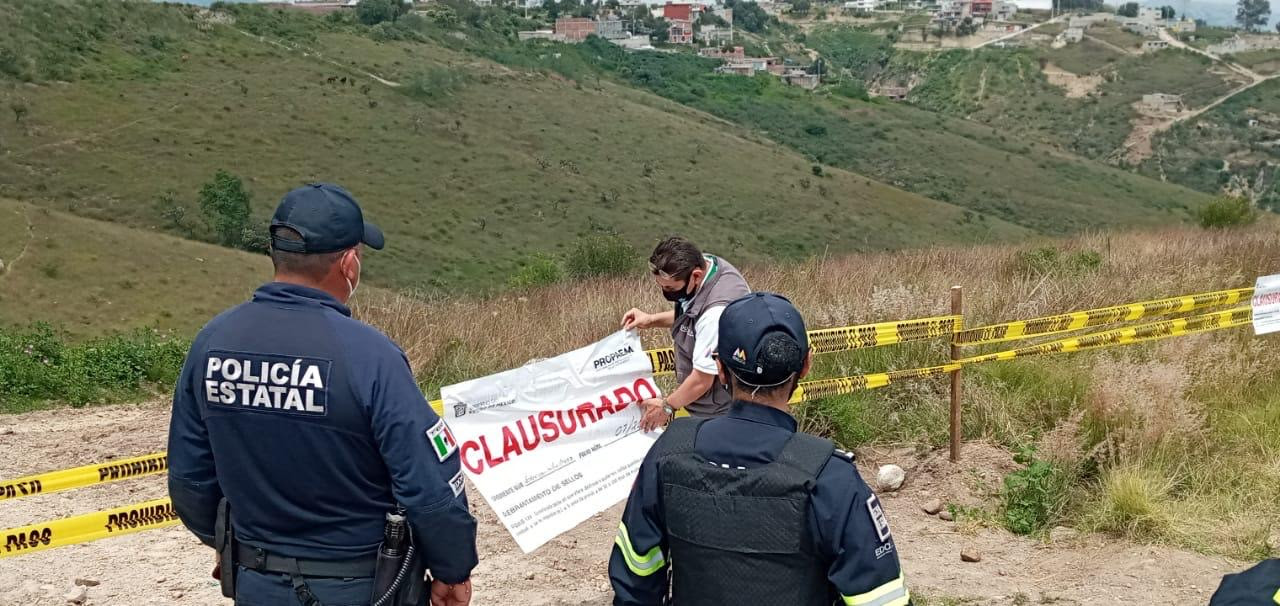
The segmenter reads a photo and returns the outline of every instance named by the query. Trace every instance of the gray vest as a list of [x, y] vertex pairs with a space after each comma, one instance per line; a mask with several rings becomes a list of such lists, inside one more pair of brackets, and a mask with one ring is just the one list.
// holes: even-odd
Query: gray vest
[[[682, 383], [693, 371], [692, 362], [696, 339], [696, 322], [703, 311], [714, 306], [727, 304], [750, 293], [750, 289], [745, 280], [735, 267], [722, 258], [713, 257], [715, 271], [705, 278], [688, 307], [682, 312], [680, 303], [676, 303], [676, 319], [672, 328], [676, 361], [676, 384]], [[687, 409], [691, 415], [701, 417], [723, 415], [728, 409], [731, 399], [729, 392], [716, 382], [710, 390], [688, 405]]]
[[733, 604], [785, 604], [789, 606], [829, 606], [835, 599], [827, 575], [829, 564], [816, 549], [807, 520], [812, 489], [835, 449], [831, 441], [798, 432], [792, 435], [774, 462], [754, 469], [728, 469], [710, 462], [696, 452], [694, 445], [699, 426], [708, 419], [675, 419], [654, 447], [663, 493], [663, 507], [671, 566], [671, 606], [719, 606]]

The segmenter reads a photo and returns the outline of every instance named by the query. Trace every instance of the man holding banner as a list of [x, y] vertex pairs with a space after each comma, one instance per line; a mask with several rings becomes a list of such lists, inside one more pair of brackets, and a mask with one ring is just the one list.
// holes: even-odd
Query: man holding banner
[[622, 320], [622, 328], [671, 328], [674, 343], [677, 389], [664, 398], [647, 399], [641, 403], [643, 414], [641, 429], [647, 432], [663, 425], [675, 411], [684, 408], [694, 417], [706, 417], [724, 414], [728, 409], [730, 398], [726, 391], [715, 388], [716, 365], [712, 357], [716, 347], [720, 314], [729, 302], [750, 292], [749, 286], [738, 270], [722, 258], [703, 253], [689, 240], [676, 236], [660, 241], [649, 259], [650, 270], [664, 297], [675, 305], [672, 311], [650, 314], [634, 308], [625, 313]]
[[716, 361], [719, 381], [731, 386], [732, 403], [725, 417], [676, 419], [646, 454], [619, 526], [609, 566], [616, 606], [759, 604], [827, 606], [835, 602], [854, 605], [907, 606], [910, 600], [883, 508], [858, 473], [850, 454], [835, 450], [831, 441], [799, 432], [787, 404], [810, 367], [811, 357], [804, 321], [788, 300], [772, 293], [755, 293], [729, 303], [720, 318]]

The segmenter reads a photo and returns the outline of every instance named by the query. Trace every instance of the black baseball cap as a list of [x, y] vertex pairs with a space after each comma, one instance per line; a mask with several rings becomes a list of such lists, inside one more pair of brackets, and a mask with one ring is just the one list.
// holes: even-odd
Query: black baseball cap
[[[809, 350], [809, 345], [804, 320], [791, 302], [781, 295], [767, 292], [756, 292], [738, 299], [728, 304], [720, 317], [717, 350], [718, 358], [741, 382], [754, 387], [769, 387], [783, 383], [802, 370]], [[779, 337], [792, 339], [800, 348], [798, 359], [785, 361], [763, 360], [761, 355], [768, 340]]]
[[[271, 220], [272, 246], [281, 251], [309, 254], [341, 251], [363, 243], [375, 249], [382, 249], [385, 242], [383, 233], [376, 225], [364, 221], [362, 212], [356, 200], [342, 187], [327, 183], [311, 183], [288, 192], [280, 202]], [[276, 238], [274, 234], [276, 227], [288, 227], [298, 232], [302, 237], [301, 241]]]

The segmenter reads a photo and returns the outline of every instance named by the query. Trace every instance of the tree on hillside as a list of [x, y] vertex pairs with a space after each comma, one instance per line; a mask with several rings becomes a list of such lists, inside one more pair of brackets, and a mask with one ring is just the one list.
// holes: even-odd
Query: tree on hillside
[[1166, 20], [1176, 19], [1176, 10], [1171, 6], [1167, 5], [1160, 8], [1161, 12], [1161, 19]]
[[1236, 21], [1239, 26], [1247, 31], [1257, 31], [1268, 24], [1271, 12], [1270, 0], [1238, 0]]
[[735, 25], [752, 33], [760, 33], [768, 28], [773, 18], [754, 1], [732, 0], [726, 0], [725, 6], [733, 10], [733, 21]]
[[810, 0], [792, 0], [791, 5], [791, 14], [800, 16], [804, 16], [808, 14], [811, 8], [811, 4]]
[[1277, 34], [1278, 33], [1280, 33], [1280, 23], [1279, 21], [1276, 25]]
[[1139, 10], [1139, 4], [1136, 2], [1127, 2], [1119, 7], [1116, 13], [1120, 16], [1133, 18], [1138, 16]]
[[398, 0], [359, 0], [356, 6], [356, 15], [360, 22], [370, 26], [389, 21], [394, 21], [398, 14]]
[[251, 211], [249, 193], [245, 190], [241, 179], [219, 168], [215, 174], [213, 180], [201, 186], [198, 196], [200, 208], [207, 222], [220, 244], [233, 247], [241, 247], [245, 244], [243, 236], [250, 223]]

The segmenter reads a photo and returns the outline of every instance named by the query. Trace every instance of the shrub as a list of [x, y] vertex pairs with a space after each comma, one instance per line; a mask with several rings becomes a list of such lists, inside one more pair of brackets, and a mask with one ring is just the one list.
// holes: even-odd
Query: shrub
[[403, 90], [411, 96], [422, 99], [435, 100], [451, 95], [462, 87], [468, 78], [466, 72], [460, 68], [436, 67], [413, 75]]
[[217, 242], [225, 246], [240, 247], [244, 245], [243, 235], [250, 219], [250, 194], [245, 190], [241, 179], [219, 168], [212, 180], [201, 187], [198, 195], [200, 208], [210, 228], [214, 233]]
[[1102, 263], [1102, 255], [1096, 251], [1088, 250], [1075, 251], [1068, 254], [1062, 254], [1058, 249], [1051, 247], [1043, 247], [1027, 251], [1023, 251], [1017, 254], [1015, 265], [1019, 273], [1031, 275], [1060, 274], [1082, 274], [1091, 272], [1099, 268]]
[[0, 412], [14, 412], [47, 402], [63, 402], [78, 406], [89, 403], [121, 400], [136, 394], [147, 384], [167, 387], [176, 381], [189, 343], [151, 330], [143, 330], [101, 338], [81, 344], [70, 344], [48, 324], [38, 323], [23, 331], [0, 331]]
[[1008, 474], [1004, 479], [1002, 515], [1005, 526], [1012, 532], [1019, 534], [1031, 534], [1045, 529], [1055, 521], [1066, 501], [1068, 485], [1065, 474], [1054, 464], [1037, 458], [1035, 447], [1023, 447], [1014, 458], [1015, 462], [1025, 465], [1023, 469]]
[[396, 0], [359, 0], [356, 6], [356, 15], [359, 21], [366, 25], [373, 26], [385, 22], [394, 20], [397, 14]]
[[1258, 213], [1249, 200], [1237, 197], [1221, 197], [1197, 210], [1195, 215], [1202, 228], [1221, 228], [1241, 226], [1253, 224], [1257, 219]]
[[638, 266], [638, 254], [632, 246], [619, 236], [594, 235], [578, 239], [566, 257], [565, 268], [569, 276], [579, 279], [601, 276], [621, 275], [634, 271]]
[[536, 254], [510, 278], [509, 283], [514, 288], [526, 288], [542, 286], [553, 284], [562, 280], [564, 276], [564, 270], [560, 263], [553, 257], [545, 254]]
[[1172, 519], [1166, 508], [1166, 502], [1171, 485], [1148, 471], [1132, 465], [1109, 470], [1102, 481], [1099, 502], [1087, 518], [1094, 528], [1140, 539], [1156, 538], [1169, 528]]

